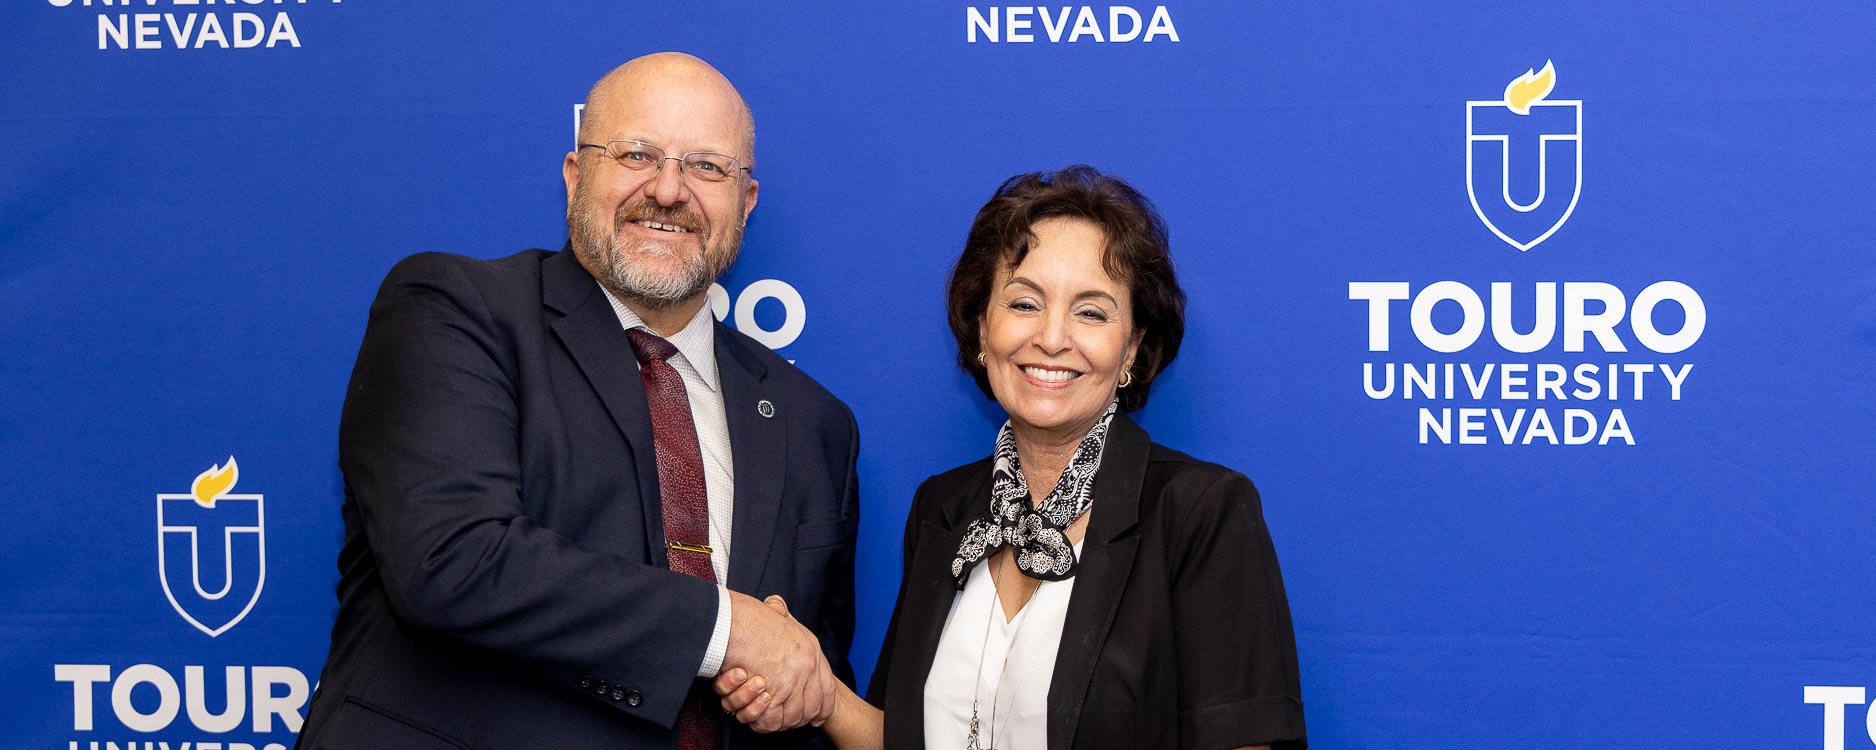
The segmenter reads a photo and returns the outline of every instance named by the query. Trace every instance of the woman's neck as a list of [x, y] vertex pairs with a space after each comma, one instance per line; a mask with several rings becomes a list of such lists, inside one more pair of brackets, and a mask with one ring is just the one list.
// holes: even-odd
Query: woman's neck
[[1055, 430], [1022, 427], [1012, 423], [1015, 446], [1024, 479], [1029, 489], [1032, 506], [1039, 507], [1056, 485], [1082, 441], [1094, 424], [1094, 419], [1086, 423]]

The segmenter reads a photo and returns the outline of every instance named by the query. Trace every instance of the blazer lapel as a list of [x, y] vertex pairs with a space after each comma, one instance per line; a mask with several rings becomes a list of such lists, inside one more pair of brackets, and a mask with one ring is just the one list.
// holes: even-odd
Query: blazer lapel
[[653, 437], [647, 400], [630, 344], [617, 317], [594, 278], [579, 263], [570, 249], [542, 260], [543, 305], [565, 315], [549, 325], [598, 395], [622, 435], [638, 481], [638, 497], [644, 514], [645, 546], [652, 565], [666, 566]]
[[727, 586], [735, 590], [759, 595], [774, 590], [763, 586], [763, 577], [775, 538], [787, 463], [787, 424], [793, 404], [777, 395], [772, 385], [766, 381], [766, 367], [748, 347], [750, 343], [718, 322], [714, 333], [719, 379], [731, 445], [734, 492], [733, 518], [731, 532], [732, 548]]
[[1097, 658], [1103, 646], [1134, 563], [1139, 537], [1125, 534], [1137, 525], [1140, 499], [1150, 446], [1148, 435], [1124, 414], [1115, 414], [1094, 486], [1090, 519], [1065, 620], [1047, 702], [1047, 746], [1053, 750], [1067, 750], [1072, 743]]
[[941, 518], [921, 522], [915, 556], [901, 585], [906, 589], [891, 670], [892, 678], [885, 704], [912, 709], [887, 715], [887, 747], [922, 747], [924, 740], [924, 690], [957, 589], [949, 568], [971, 519], [965, 512], [973, 500], [987, 501], [989, 476], [987, 467], [981, 476], [970, 482], [952, 498], [947, 498]]

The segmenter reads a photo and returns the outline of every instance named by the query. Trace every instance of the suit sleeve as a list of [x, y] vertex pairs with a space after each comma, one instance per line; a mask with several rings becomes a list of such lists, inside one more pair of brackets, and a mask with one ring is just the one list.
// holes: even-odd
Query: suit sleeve
[[1299, 750], [1305, 741], [1300, 686], [1291, 618], [1275, 552], [1263, 520], [1258, 493], [1248, 478], [1236, 472], [1225, 472], [1203, 488], [1177, 533], [1173, 631], [1178, 643], [1180, 735], [1184, 747], [1223, 748], [1269, 744], [1279, 749]]
[[591, 696], [595, 701], [668, 727], [673, 724], [701, 660], [717, 613], [717, 593], [710, 583], [605, 551], [585, 549], [529, 518], [522, 506], [517, 368], [513, 340], [462, 268], [446, 256], [419, 255], [400, 263], [387, 278], [372, 309], [341, 420], [340, 460], [349, 497], [356, 505], [390, 608], [404, 627], [440, 640], [483, 651]]

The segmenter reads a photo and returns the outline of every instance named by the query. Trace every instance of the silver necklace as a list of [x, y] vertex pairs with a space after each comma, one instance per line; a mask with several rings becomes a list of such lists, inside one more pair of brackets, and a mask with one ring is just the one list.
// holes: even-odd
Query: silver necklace
[[[1035, 591], [1031, 593], [1031, 599], [1017, 614], [1024, 619], [1010, 635], [1009, 644], [1000, 664], [998, 689], [992, 694], [992, 710], [989, 722], [988, 744], [984, 744], [985, 736], [980, 732], [979, 703], [984, 659], [987, 652], [988, 635], [1002, 606], [998, 589], [997, 570], [993, 567], [989, 572], [992, 582], [992, 588], [990, 605], [980, 649], [976, 678], [973, 687], [972, 709], [964, 750], [996, 750], [997, 716], [1003, 679], [1007, 672], [1008, 661], [1027, 619], [1023, 614], [1033, 600]], [[1012, 708], [1026, 680], [1026, 673], [1012, 693]]]

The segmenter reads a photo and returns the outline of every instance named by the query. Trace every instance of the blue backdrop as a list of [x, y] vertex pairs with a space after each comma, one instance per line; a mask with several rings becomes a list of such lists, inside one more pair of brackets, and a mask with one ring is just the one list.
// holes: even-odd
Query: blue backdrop
[[[300, 1], [20, 0], [0, 11], [0, 486], [9, 499], [0, 528], [0, 747], [289, 746], [328, 642], [340, 531], [334, 433], [344, 386], [376, 284], [397, 258], [428, 249], [491, 257], [565, 241], [561, 162], [585, 88], [611, 65], [660, 48], [698, 53], [736, 81], [757, 114], [762, 195], [738, 266], [722, 281], [722, 314], [759, 334], [853, 406], [864, 434], [857, 669], [869, 675], [898, 580], [900, 535], [912, 488], [925, 476], [987, 454], [1000, 414], [953, 365], [941, 287], [973, 212], [1005, 176], [1085, 161], [1120, 174], [1155, 199], [1172, 227], [1175, 257], [1191, 301], [1186, 347], [1139, 418], [1158, 441], [1247, 472], [1261, 487], [1295, 616], [1310, 734], [1315, 747], [1876, 747], [1866, 686], [1876, 685], [1876, 627], [1863, 591], [1875, 576], [1876, 386], [1876, 98], [1869, 73], [1876, 8], [1869, 3], [1237, 3], [1015, 7], [946, 0], [888, 3]], [[219, 515], [186, 513], [195, 478], [233, 457], [241, 468]], [[205, 580], [190, 586], [191, 528]]]

